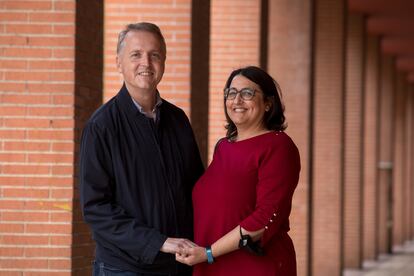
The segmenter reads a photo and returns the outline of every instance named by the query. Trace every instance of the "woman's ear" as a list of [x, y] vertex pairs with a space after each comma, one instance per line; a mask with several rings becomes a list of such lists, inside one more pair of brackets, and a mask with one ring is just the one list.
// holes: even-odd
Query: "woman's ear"
[[272, 105], [272, 101], [268, 99], [268, 100], [265, 101], [265, 111], [267, 112], [271, 109]]

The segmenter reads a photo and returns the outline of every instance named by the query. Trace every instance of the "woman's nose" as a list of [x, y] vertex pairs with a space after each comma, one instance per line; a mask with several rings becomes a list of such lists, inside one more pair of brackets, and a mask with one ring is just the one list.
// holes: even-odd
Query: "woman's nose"
[[234, 102], [237, 103], [242, 102], [241, 94], [239, 93], [237, 93], [235, 99], [234, 97]]

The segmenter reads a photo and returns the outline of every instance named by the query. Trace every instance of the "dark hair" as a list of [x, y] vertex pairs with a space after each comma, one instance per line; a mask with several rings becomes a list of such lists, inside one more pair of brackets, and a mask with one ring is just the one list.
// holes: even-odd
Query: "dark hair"
[[160, 28], [156, 25], [152, 23], [146, 22], [142, 22], [138, 23], [135, 23], [126, 25], [125, 29], [120, 32], [118, 38], [117, 49], [117, 53], [118, 55], [124, 46], [124, 40], [128, 32], [133, 31], [145, 31], [154, 34], [159, 38], [164, 55], [166, 55], [166, 45], [165, 40], [161, 32]]
[[[263, 93], [265, 101], [271, 102], [270, 110], [264, 114], [263, 121], [267, 129], [279, 131], [286, 129], [284, 111], [284, 106], [281, 101], [281, 92], [278, 83], [265, 71], [255, 66], [250, 66], [242, 68], [233, 71], [228, 78], [225, 85], [225, 89], [230, 87], [232, 81], [235, 76], [240, 75], [245, 77], [259, 86]], [[226, 138], [232, 140], [237, 136], [237, 128], [228, 115], [226, 108], [226, 100], [224, 97], [224, 108], [227, 124], [225, 127], [227, 129]]]

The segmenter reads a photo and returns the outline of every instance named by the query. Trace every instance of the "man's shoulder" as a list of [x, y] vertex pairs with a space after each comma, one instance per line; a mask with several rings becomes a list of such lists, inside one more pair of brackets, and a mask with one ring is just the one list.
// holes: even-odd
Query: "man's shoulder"
[[115, 97], [103, 104], [97, 109], [94, 112], [91, 116], [90, 119], [92, 121], [99, 121], [104, 119], [105, 117], [110, 115], [113, 111], [115, 107]]
[[161, 107], [163, 111], [167, 113], [172, 114], [179, 116], [185, 116], [186, 118], [185, 112], [179, 107], [164, 99], [162, 99], [162, 103]]
[[100, 127], [101, 128], [105, 128], [110, 127], [111, 123], [115, 121], [114, 118], [119, 111], [119, 107], [118, 109], [116, 102], [117, 101], [115, 96], [107, 102], [103, 104], [92, 114], [87, 123], [95, 125]]

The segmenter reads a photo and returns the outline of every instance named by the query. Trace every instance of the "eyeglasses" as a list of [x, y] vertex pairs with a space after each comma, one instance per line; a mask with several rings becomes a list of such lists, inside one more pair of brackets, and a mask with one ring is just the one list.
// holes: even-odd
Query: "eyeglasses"
[[228, 88], [224, 89], [224, 96], [226, 100], [234, 100], [239, 92], [240, 94], [240, 96], [242, 99], [247, 101], [252, 100], [255, 95], [255, 93], [257, 90], [250, 88], [244, 88], [239, 91], [235, 88], [231, 87], [233, 88]]

